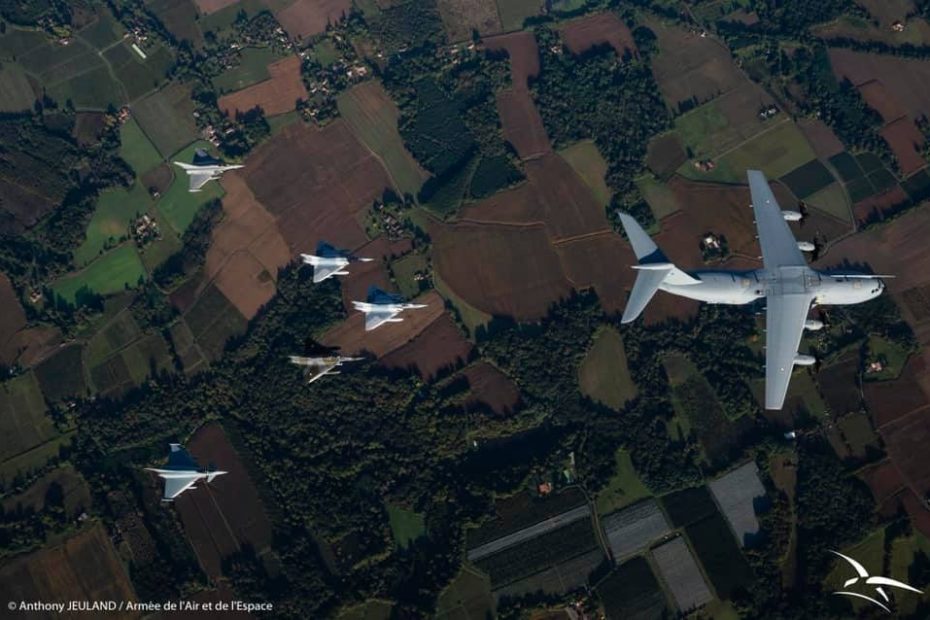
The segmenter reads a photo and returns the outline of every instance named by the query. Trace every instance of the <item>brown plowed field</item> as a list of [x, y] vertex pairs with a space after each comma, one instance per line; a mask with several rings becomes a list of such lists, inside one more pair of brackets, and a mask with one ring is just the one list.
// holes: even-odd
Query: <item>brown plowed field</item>
[[879, 132], [893, 152], [903, 173], [908, 175], [928, 165], [921, 153], [925, 140], [923, 135], [911, 118], [903, 117], [890, 123]]
[[522, 31], [509, 34], [486, 38], [483, 42], [486, 49], [493, 51], [506, 51], [509, 55], [513, 87], [517, 90], [526, 90], [529, 79], [538, 76], [540, 69], [540, 61], [538, 48], [533, 32]]
[[219, 424], [211, 423], [196, 431], [187, 448], [201, 466], [213, 465], [218, 469], [229, 472], [216, 478], [209, 486], [202, 481], [176, 499], [175, 504], [191, 543], [207, 575], [213, 580], [221, 575], [222, 558], [239, 550], [243, 544], [251, 545], [259, 556], [269, 551], [272, 539], [271, 524], [264, 510], [256, 488], [238, 455]]
[[556, 250], [560, 256], [566, 275], [576, 289], [593, 288], [607, 313], [621, 312], [625, 306], [628, 292], [632, 287], [636, 273], [631, 266], [636, 264], [636, 259], [628, 243], [616, 233], [610, 232], [557, 244]]
[[796, 123], [807, 139], [818, 158], [825, 159], [838, 154], [844, 151], [845, 147], [829, 126], [819, 119], [813, 119], [805, 118], [800, 120]]
[[906, 115], [905, 109], [894, 99], [880, 80], [874, 80], [858, 86], [859, 90], [867, 105], [879, 113], [885, 122], [889, 123]]
[[[71, 601], [137, 601], [136, 596], [122, 563], [102, 524], [95, 523], [58, 545], [14, 558], [0, 567], [0, 594], [5, 609], [7, 601], [34, 601], [64, 603]], [[55, 618], [60, 616], [50, 613], [10, 612], [6, 617]], [[139, 613], [122, 611], [106, 612], [107, 618], [139, 618]], [[67, 618], [90, 617], [93, 613], [81, 614], [68, 614]]]
[[545, 225], [550, 236], [557, 240], [609, 230], [604, 210], [568, 163], [555, 153], [549, 153], [543, 157], [527, 162], [525, 168], [528, 182], [508, 191], [499, 193], [479, 203], [463, 208], [461, 219], [479, 222], [510, 223], [528, 224], [541, 223]]
[[900, 185], [895, 185], [890, 189], [882, 193], [865, 199], [855, 204], [853, 210], [857, 223], [864, 223], [875, 215], [879, 215], [886, 210], [906, 202], [909, 198]]
[[297, 0], [285, 8], [276, 12], [275, 17], [291, 38], [301, 40], [317, 34], [323, 33], [329, 24], [339, 22], [351, 9], [352, 5], [351, 0]]
[[278, 227], [289, 246], [292, 254], [313, 249], [321, 239], [339, 247], [354, 249], [369, 241], [354, 216], [367, 207], [392, 184], [379, 161], [355, 137], [342, 120], [335, 120], [322, 129], [311, 128], [301, 123], [292, 124], [255, 150], [249, 158], [243, 176], [256, 199], [278, 222]]
[[522, 159], [528, 159], [551, 151], [551, 144], [541, 118], [529, 92], [524, 90], [505, 89], [498, 92], [496, 96], [497, 107], [501, 122], [504, 137], [515, 149]]
[[703, 102], [743, 84], [746, 79], [735, 64], [727, 48], [712, 38], [703, 38], [697, 33], [689, 32], [676, 26], [668, 25], [654, 19], [648, 19], [647, 24], [657, 35], [659, 51], [652, 60], [652, 68], [660, 90], [669, 106], [676, 110], [680, 103], [694, 99]]
[[237, 3], [240, 0], [193, 0], [202, 14], [210, 14]]
[[326, 332], [320, 340], [324, 345], [341, 347], [341, 353], [345, 355], [355, 355], [365, 350], [380, 359], [411, 341], [419, 335], [444, 312], [444, 301], [436, 292], [432, 291], [412, 300], [413, 303], [426, 304], [426, 308], [403, 311], [399, 317], [405, 319], [400, 323], [387, 323], [374, 330], [368, 332], [364, 331], [364, 315], [360, 312], [354, 312], [344, 321], [336, 325]]
[[621, 56], [627, 52], [634, 54], [638, 53], [631, 33], [626, 25], [613, 12], [607, 12], [589, 15], [565, 24], [562, 28], [562, 40], [566, 47], [574, 54], [581, 54], [595, 46], [604, 45], [610, 45]]
[[571, 290], [570, 284], [562, 273], [559, 257], [553, 250], [544, 226], [539, 224], [518, 226], [461, 222], [453, 225], [435, 224], [432, 229], [434, 268], [452, 291], [472, 306], [489, 314], [514, 317], [519, 320], [535, 320], [544, 317], [552, 304], [568, 296]]
[[472, 344], [466, 340], [448, 313], [444, 312], [411, 341], [382, 358], [381, 363], [390, 368], [415, 368], [423, 379], [430, 380], [446, 370], [457, 367], [467, 361], [473, 349]]
[[886, 444], [889, 457], [894, 463], [910, 487], [923, 497], [930, 488], [930, 453], [926, 449], [930, 436], [930, 409], [922, 409], [901, 417], [881, 427], [881, 434]]
[[8, 277], [0, 272], [0, 357], [6, 358], [7, 346], [13, 335], [26, 326], [26, 317], [17, 295]]
[[473, 401], [488, 406], [495, 414], [503, 416], [511, 413], [518, 407], [520, 400], [519, 391], [510, 378], [493, 365], [483, 361], [479, 361], [465, 370], [464, 373], [469, 383]]
[[872, 492], [877, 504], [881, 506], [891, 499], [905, 487], [905, 483], [898, 470], [890, 460], [886, 460], [860, 471], [859, 476], [869, 487]]
[[218, 102], [219, 108], [228, 115], [233, 116], [238, 112], [243, 113], [260, 106], [266, 116], [272, 116], [294, 110], [298, 99], [307, 99], [308, 95], [303, 83], [300, 72], [301, 59], [296, 56], [290, 56], [267, 66], [270, 78], [241, 90], [222, 96]]
[[838, 79], [848, 78], [854, 85], [859, 86], [879, 79], [887, 92], [911, 118], [918, 118], [923, 115], [930, 115], [930, 91], [924, 86], [930, 82], [930, 61], [852, 51], [848, 49], [834, 48], [829, 50], [829, 56], [834, 73]]
[[257, 201], [241, 175], [231, 173], [224, 176], [222, 184], [226, 193], [223, 199], [224, 218], [212, 231], [213, 240], [206, 256], [205, 269], [208, 278], [215, 278], [217, 285], [224, 294], [247, 319], [251, 319], [260, 307], [274, 295], [277, 270], [287, 264], [291, 258], [289, 247], [279, 232], [274, 219]]
[[876, 427], [880, 428], [906, 414], [930, 405], [930, 401], [918, 385], [915, 373], [915, 361], [912, 357], [908, 362], [899, 378], [891, 381], [865, 382], [863, 386], [864, 397]]

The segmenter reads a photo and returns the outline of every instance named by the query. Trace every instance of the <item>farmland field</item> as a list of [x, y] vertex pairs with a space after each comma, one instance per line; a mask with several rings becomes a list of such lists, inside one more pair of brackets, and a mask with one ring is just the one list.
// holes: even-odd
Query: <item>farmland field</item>
[[559, 155], [570, 165], [591, 191], [597, 201], [605, 207], [609, 204], [612, 193], [605, 183], [605, 176], [607, 169], [607, 164], [599, 152], [593, 141], [585, 140], [569, 146], [559, 151]]
[[61, 495], [63, 509], [69, 518], [76, 518], [82, 512], [91, 508], [92, 499], [91, 492], [86, 480], [75, 469], [72, 464], [68, 463], [54, 469], [30, 486], [22, 493], [7, 496], [0, 505], [5, 513], [11, 513], [17, 510], [32, 510], [39, 513], [46, 505], [52, 485], [58, 485]]
[[119, 106], [125, 103], [125, 97], [119, 84], [113, 80], [107, 66], [97, 66], [77, 76], [50, 85], [47, 89], [48, 95], [57, 101], [64, 103], [70, 100], [77, 109], [105, 110], [110, 105]]
[[834, 178], [827, 168], [817, 159], [814, 159], [785, 175], [780, 180], [787, 185], [798, 198], [805, 199], [833, 183]]
[[480, 361], [466, 368], [463, 372], [469, 384], [471, 398], [469, 402], [471, 406], [482, 405], [489, 407], [494, 414], [505, 415], [513, 412], [519, 404], [520, 398], [519, 391], [512, 381], [501, 371], [494, 366], [484, 361]]
[[120, 133], [121, 143], [120, 156], [131, 166], [139, 177], [162, 163], [163, 159], [144, 133], [134, 118], [130, 118], [121, 126]]
[[700, 606], [710, 601], [713, 597], [687, 544], [683, 538], [679, 536], [653, 550], [653, 555], [663, 579], [670, 589], [679, 610], [683, 612]]
[[696, 553], [719, 598], [729, 598], [736, 589], [748, 585], [751, 569], [742, 554], [724, 518], [719, 513], [686, 527], [686, 532]]
[[178, 41], [188, 41], [196, 48], [203, 46], [203, 36], [197, 23], [198, 15], [197, 11], [192, 0], [151, 0], [147, 3], [150, 9]]
[[197, 130], [193, 119], [194, 105], [192, 100], [190, 87], [173, 81], [171, 84], [133, 104], [132, 109], [135, 119], [163, 156], [167, 158], [195, 140], [197, 136]]
[[20, 65], [10, 63], [1, 63], [0, 68], [0, 112], [15, 112], [30, 109], [37, 98], [29, 81]]
[[52, 285], [52, 290], [70, 304], [78, 303], [82, 288], [86, 287], [89, 291], [102, 295], [109, 295], [138, 285], [140, 280], [144, 279], [146, 274], [135, 246], [129, 242], [107, 252], [79, 271], [55, 281]]
[[530, 94], [524, 90], [511, 88], [498, 91], [496, 98], [496, 104], [502, 127], [504, 139], [512, 145], [520, 157], [525, 159], [548, 152], [551, 147], [550, 142], [538, 110]]
[[237, 112], [244, 113], [256, 107], [260, 107], [266, 116], [272, 116], [292, 111], [296, 108], [296, 101], [307, 99], [308, 95], [300, 74], [301, 59], [296, 56], [289, 56], [267, 66], [270, 78], [219, 98], [218, 105], [223, 112], [233, 117]]
[[419, 165], [405, 148], [396, 126], [400, 112], [378, 81], [367, 81], [339, 95], [337, 102], [340, 113], [354, 133], [365, 145], [380, 158], [401, 194], [415, 195], [429, 175]]
[[701, 486], [684, 489], [661, 497], [661, 502], [674, 527], [685, 527], [717, 513], [716, 505], [707, 487]]
[[597, 593], [604, 607], [608, 620], [651, 620], [662, 617], [667, 613], [666, 598], [648, 562], [643, 557], [636, 557], [622, 564], [596, 586]]
[[522, 29], [525, 18], [526, 19], [540, 14], [543, 4], [541, 0], [497, 0], [497, 6], [503, 31], [507, 32]]
[[185, 320], [202, 352], [211, 360], [217, 359], [223, 352], [228, 339], [245, 331], [247, 324], [245, 319], [215, 285], [208, 286], [185, 315]]
[[459, 573], [439, 596], [437, 603], [437, 620], [485, 620], [492, 612], [494, 607], [490, 591], [490, 583], [487, 577], [479, 574], [466, 566]]
[[640, 479], [632, 464], [630, 454], [626, 449], [618, 449], [615, 455], [616, 471], [605, 488], [598, 492], [596, 503], [597, 512], [602, 516], [625, 507], [643, 498], [650, 496], [651, 492]]
[[660, 220], [680, 209], [678, 199], [673, 191], [664, 183], [649, 175], [646, 175], [636, 180], [637, 187], [648, 205], [656, 221]]
[[601, 523], [609, 544], [614, 560], [618, 562], [647, 548], [651, 543], [664, 537], [670, 532], [669, 524], [657, 501], [653, 499], [647, 499], [602, 518]]
[[324, 32], [328, 24], [336, 22], [351, 11], [351, 0], [296, 0], [287, 6], [275, 12], [275, 17], [284, 29], [292, 38], [302, 40], [314, 35]]
[[391, 263], [391, 269], [401, 294], [408, 298], [418, 295], [421, 291], [419, 282], [415, 279], [417, 273], [428, 273], [429, 267], [427, 259], [424, 254], [416, 252], [412, 252]]
[[89, 367], [95, 366], [102, 362], [105, 358], [136, 340], [141, 335], [141, 331], [131, 312], [127, 309], [120, 312], [90, 338], [84, 350], [84, 358]]
[[647, 148], [646, 165], [659, 178], [666, 179], [688, 159], [680, 137], [676, 132], [669, 132], [655, 137], [650, 141]]
[[862, 411], [844, 416], [838, 420], [837, 424], [850, 450], [851, 455], [857, 458], [867, 458], [870, 453], [870, 449], [876, 452], [880, 451], [879, 439], [874, 430], [868, 415]]
[[615, 13], [605, 12], [588, 15], [576, 20], [570, 21], [561, 26], [562, 41], [569, 51], [577, 55], [581, 54], [593, 47], [607, 44], [613, 47], [618, 56], [623, 57], [626, 53], [637, 54], [635, 43], [628, 27]]
[[161, 44], [156, 47], [150, 47], [146, 50], [147, 56], [146, 60], [141, 59], [136, 52], [132, 49], [127, 41], [104, 52], [104, 57], [110, 64], [116, 77], [124, 87], [129, 101], [133, 101], [154, 90], [165, 81], [169, 71], [174, 63], [174, 57], [167, 47]]
[[834, 183], [807, 197], [805, 201], [808, 206], [818, 209], [834, 217], [851, 224], [851, 212], [848, 197], [841, 184]]
[[495, 0], [436, 0], [442, 21], [450, 42], [457, 42], [470, 39], [473, 31], [478, 31], [482, 35], [489, 35], [501, 32], [502, 28]]
[[[221, 198], [223, 194], [222, 185], [215, 181], [208, 182], [199, 192], [189, 192], [189, 182], [188, 175], [175, 167], [174, 171], [174, 180], [167, 191], [161, 197], [157, 203], [158, 212], [164, 217], [179, 236], [183, 234], [194, 218], [201, 207], [211, 200]], [[203, 142], [196, 142], [170, 158], [172, 161], [191, 162], [195, 152], [198, 148], [207, 148], [210, 144]]]
[[766, 492], [758, 476], [758, 468], [755, 461], [751, 461], [710, 482], [709, 486], [712, 493], [735, 534], [739, 545], [744, 547], [759, 531], [760, 525], [756, 516], [757, 503], [765, 500]]
[[424, 535], [426, 531], [423, 515], [393, 504], [387, 504], [386, 509], [388, 514], [390, 526], [395, 542], [398, 546], [405, 547], [409, 546], [411, 542]]
[[441, 375], [465, 363], [469, 358], [473, 348], [471, 343], [465, 339], [448, 313], [443, 312], [408, 343], [384, 356], [381, 361], [387, 368], [416, 368], [422, 378], [429, 380]]
[[129, 225], [132, 220], [148, 210], [151, 200], [147, 191], [137, 182], [128, 191], [122, 188], [108, 189], [100, 194], [94, 213], [87, 227], [85, 240], [77, 249], [74, 254], [75, 263], [79, 266], [83, 266], [95, 259], [108, 247], [112, 247], [129, 236]]
[[0, 462], [6, 461], [55, 437], [58, 433], [52, 421], [46, 414], [46, 407], [39, 384], [34, 373], [30, 372], [10, 380], [0, 386], [0, 431], [5, 439], [0, 446]]
[[626, 402], [636, 397], [638, 389], [633, 382], [628, 368], [622, 340], [619, 333], [611, 327], [603, 327], [595, 335], [594, 340], [579, 369], [579, 382], [582, 393], [616, 410], [620, 410]]

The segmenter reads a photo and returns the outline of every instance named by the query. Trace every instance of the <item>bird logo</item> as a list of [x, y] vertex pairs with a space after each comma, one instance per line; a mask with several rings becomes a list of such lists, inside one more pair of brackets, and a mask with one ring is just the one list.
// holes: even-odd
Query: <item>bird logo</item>
[[[865, 600], [870, 602], [890, 613], [890, 608], [885, 604], [890, 602], [890, 597], [884, 588], [897, 588], [921, 594], [922, 591], [907, 584], [897, 580], [881, 576], [870, 576], [864, 566], [854, 559], [838, 552], [830, 551], [851, 565], [858, 575], [845, 581], [843, 591], [834, 592], [834, 594], [848, 596]], [[864, 578], [866, 585], [873, 586], [876, 594], [881, 600], [856, 592], [848, 591], [849, 588], [857, 583]]]

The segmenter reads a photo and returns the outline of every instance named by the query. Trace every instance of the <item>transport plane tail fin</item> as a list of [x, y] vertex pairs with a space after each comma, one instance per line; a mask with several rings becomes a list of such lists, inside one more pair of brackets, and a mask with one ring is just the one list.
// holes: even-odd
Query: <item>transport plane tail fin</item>
[[696, 284], [700, 282], [672, 264], [633, 217], [625, 213], [619, 213], [620, 219], [638, 261], [637, 265], [633, 266], [638, 272], [631, 294], [621, 320], [622, 323], [630, 323], [638, 317], [664, 281], [676, 285]]

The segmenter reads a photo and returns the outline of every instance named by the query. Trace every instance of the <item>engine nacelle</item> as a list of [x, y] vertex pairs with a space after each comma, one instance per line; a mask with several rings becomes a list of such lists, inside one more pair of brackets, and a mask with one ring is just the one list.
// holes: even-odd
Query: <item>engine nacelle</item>
[[816, 357], [809, 355], [797, 354], [794, 359], [794, 364], [800, 366], [813, 366], [816, 362]]
[[824, 322], [817, 320], [809, 319], [805, 321], [804, 328], [811, 331], [815, 331], [820, 330], [824, 327]]
[[800, 212], [791, 210], [783, 210], [782, 212], [784, 220], [791, 221], [799, 221], [804, 218]]
[[810, 242], [806, 241], [797, 241], [797, 245], [800, 250], [806, 252], [814, 252], [816, 248], [814, 244]]

